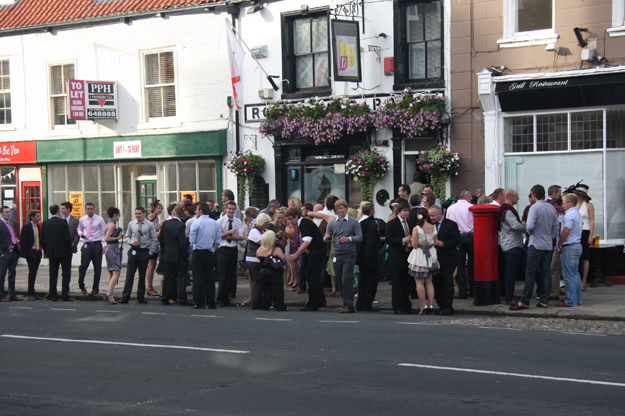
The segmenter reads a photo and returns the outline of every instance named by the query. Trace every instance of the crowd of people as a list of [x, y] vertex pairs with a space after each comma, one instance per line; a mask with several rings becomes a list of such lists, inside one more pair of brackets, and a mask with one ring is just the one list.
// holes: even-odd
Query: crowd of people
[[[162, 206], [158, 200], [149, 209], [137, 207], [125, 231], [118, 226], [120, 211], [115, 206], [107, 209], [108, 222], [96, 214], [92, 202], [85, 205], [85, 214], [80, 220], [71, 215], [72, 203], [50, 206], [50, 218], [41, 224], [41, 212], [33, 211], [21, 231], [19, 245], [9, 220], [10, 208], [1, 207], [0, 248], [1, 301], [22, 301], [15, 293], [15, 267], [19, 256], [25, 258], [29, 267], [28, 300], [42, 299], [35, 291], [35, 281], [43, 250], [49, 259], [50, 290], [44, 297], [51, 300], [74, 301], [69, 295], [72, 259], [82, 238], [78, 284], [83, 295], [99, 295], [102, 260], [105, 256], [108, 278], [104, 299], [107, 304], [129, 303], [138, 271], [136, 300], [147, 304], [146, 296], [158, 297], [164, 306], [176, 304], [200, 309], [233, 306], [236, 297], [240, 250], [244, 250], [242, 263], [250, 285], [250, 296], [239, 305], [255, 309], [287, 311], [283, 293], [293, 291], [309, 295], [303, 311], [315, 311], [327, 304], [326, 297], [341, 295], [343, 303], [341, 313], [376, 312], [376, 295], [379, 281], [389, 280], [391, 285], [391, 305], [395, 314], [428, 314], [453, 315], [453, 299], [466, 299], [474, 296], [473, 205], [487, 203], [499, 206], [497, 221], [499, 231], [501, 296], [512, 310], [528, 309], [535, 284], [539, 300], [536, 307], [547, 308], [550, 300], [563, 301], [558, 306], [569, 307], [581, 305], [588, 271], [588, 248], [594, 232], [594, 211], [585, 185], [579, 184], [566, 190], [564, 197], [559, 186], [550, 186], [547, 201], [544, 186], [534, 185], [529, 196], [530, 203], [521, 217], [514, 207], [519, 199], [518, 191], [498, 189], [488, 196], [461, 189], [456, 203], [449, 199], [443, 206], [433, 193], [433, 186], [416, 182], [411, 185], [400, 185], [397, 198], [389, 203], [393, 211], [386, 221], [376, 217], [375, 204], [364, 201], [356, 211], [343, 199], [329, 193], [319, 204], [302, 203], [298, 197], [289, 197], [286, 208], [274, 199], [262, 210], [249, 206], [242, 215], [231, 190], [222, 192], [222, 206], [211, 201], [194, 203], [191, 195], [167, 207], [167, 218], [161, 221]], [[121, 274], [124, 250], [127, 264], [122, 296], [117, 301], [112, 294]], [[514, 283], [523, 269], [525, 274], [525, 286], [521, 299], [514, 296]], [[90, 263], [94, 273], [91, 292], [85, 287], [85, 276]], [[162, 275], [160, 294], [154, 287], [155, 273]], [[561, 297], [560, 276], [567, 282], [567, 296]], [[59, 267], [62, 271], [61, 296], [57, 291]], [[412, 300], [417, 298], [421, 309], [412, 309]], [[8, 291], [4, 290], [4, 278], [8, 271]]]

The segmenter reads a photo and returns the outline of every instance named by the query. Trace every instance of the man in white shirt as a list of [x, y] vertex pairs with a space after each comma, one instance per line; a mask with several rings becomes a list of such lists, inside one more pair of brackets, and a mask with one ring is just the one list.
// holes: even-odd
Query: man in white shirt
[[[472, 206], [471, 202], [472, 196], [470, 189], [462, 189], [459, 194], [459, 199], [457, 203], [449, 207], [447, 211], [447, 218], [457, 223], [461, 237], [461, 243], [458, 250], [458, 272], [457, 276], [458, 288], [458, 294], [457, 299], [466, 299], [473, 296], [474, 269], [473, 218], [473, 214], [468, 210]], [[465, 265], [468, 269], [469, 279], [468, 289], [465, 270]]]
[[226, 214], [219, 218], [217, 222], [221, 230], [221, 243], [218, 250], [219, 286], [216, 300], [223, 306], [234, 306], [230, 301], [228, 295], [236, 280], [238, 255], [238, 241], [243, 240], [243, 225], [241, 220], [235, 216], [237, 209], [236, 202], [228, 200], [225, 204], [226, 206]]
[[99, 285], [101, 273], [102, 259], [106, 245], [103, 240], [106, 233], [106, 226], [103, 218], [95, 213], [94, 203], [88, 202], [85, 206], [86, 215], [79, 220], [78, 233], [83, 239], [83, 245], [81, 249], [81, 264], [79, 270], [79, 287], [83, 295], [87, 293], [84, 281], [87, 269], [90, 263], [93, 263], [94, 273], [94, 278], [92, 290], [88, 295], [92, 296], [99, 293]]

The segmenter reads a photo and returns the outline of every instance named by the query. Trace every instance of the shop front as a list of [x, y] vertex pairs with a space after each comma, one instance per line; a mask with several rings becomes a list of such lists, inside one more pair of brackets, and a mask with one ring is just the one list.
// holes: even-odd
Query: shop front
[[45, 206], [66, 201], [76, 203], [74, 215], [81, 216], [84, 211], [84, 205], [89, 202], [94, 203], [96, 213], [105, 217], [107, 208], [111, 206], [117, 206], [121, 212], [120, 224], [124, 226], [134, 218], [134, 210], [138, 205], [149, 209], [158, 199], [165, 207], [170, 203], [181, 201], [186, 194], [191, 194], [196, 201], [218, 200], [221, 192], [223, 158], [226, 154], [226, 130], [205, 132], [144, 136], [37, 141], [37, 149], [47, 185]]
[[480, 95], [485, 111], [486, 188], [491, 190], [500, 187], [517, 189], [522, 197], [518, 204], [521, 211], [528, 203], [527, 196], [533, 184], [541, 184], [546, 188], [555, 184], [565, 188], [580, 181], [590, 186], [589, 192], [595, 209], [595, 234], [604, 242], [622, 244], [625, 237], [625, 119], [625, 70], [621, 67], [495, 77], [484, 71], [479, 74]]
[[36, 160], [36, 145], [34, 141], [23, 141], [19, 142], [5, 142], [0, 145], [0, 195], [2, 199], [2, 205], [11, 208], [11, 221], [19, 232], [23, 224], [28, 223], [28, 213], [33, 210], [40, 211], [42, 206], [42, 176], [41, 169]]

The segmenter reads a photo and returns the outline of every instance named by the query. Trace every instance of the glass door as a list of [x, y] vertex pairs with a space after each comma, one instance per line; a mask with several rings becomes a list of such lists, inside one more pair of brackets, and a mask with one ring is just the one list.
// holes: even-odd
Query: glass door
[[157, 198], [157, 180], [137, 180], [136, 183], [137, 207], [138, 206], [144, 207], [148, 213], [152, 205]]
[[28, 220], [28, 216], [29, 212], [33, 211], [37, 211], [41, 212], [41, 182], [22, 182], [21, 205], [21, 223], [17, 226], [19, 231], [20, 229], [19, 225], [27, 224]]

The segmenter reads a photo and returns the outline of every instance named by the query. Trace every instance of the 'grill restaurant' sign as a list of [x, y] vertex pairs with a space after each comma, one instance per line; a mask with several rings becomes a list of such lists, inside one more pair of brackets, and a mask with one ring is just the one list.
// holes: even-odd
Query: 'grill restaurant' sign
[[112, 119], [117, 120], [118, 116], [117, 99], [117, 86], [115, 81], [97, 81], [69, 80], [68, 97], [70, 119], [77, 120]]

